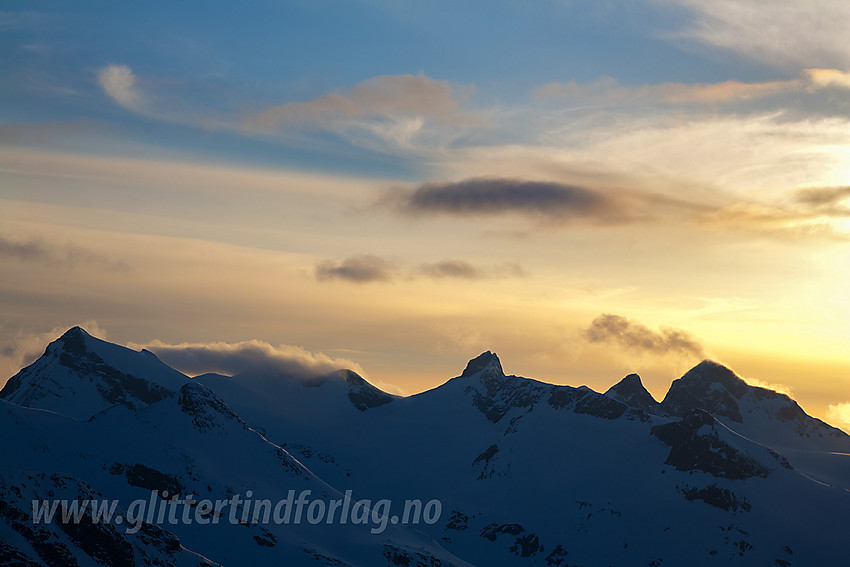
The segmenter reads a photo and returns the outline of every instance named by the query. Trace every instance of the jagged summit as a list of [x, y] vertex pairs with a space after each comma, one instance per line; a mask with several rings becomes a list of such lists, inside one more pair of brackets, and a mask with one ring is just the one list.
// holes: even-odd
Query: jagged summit
[[659, 408], [659, 404], [645, 388], [643, 385], [639, 375], [633, 373], [626, 376], [619, 382], [606, 391], [604, 395], [621, 402], [633, 408], [642, 410], [652, 413], [656, 413]]
[[500, 376], [505, 376], [498, 356], [489, 350], [470, 360], [460, 377], [468, 377], [482, 372], [486, 370], [488, 374]]

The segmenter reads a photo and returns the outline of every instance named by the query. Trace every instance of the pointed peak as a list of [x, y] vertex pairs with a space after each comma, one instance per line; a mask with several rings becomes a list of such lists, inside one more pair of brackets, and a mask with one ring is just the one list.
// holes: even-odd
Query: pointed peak
[[640, 386], [642, 389], [643, 385], [641, 379], [639, 375], [635, 373], [630, 373], [621, 380], [617, 385]]
[[79, 326], [74, 326], [65, 332], [58, 340], [62, 345], [65, 351], [71, 353], [82, 353], [86, 352], [86, 339], [92, 336]]
[[632, 407], [651, 412], [656, 409], [659, 404], [646, 389], [642, 383], [640, 376], [635, 373], [631, 373], [624, 378], [605, 392], [605, 396], [615, 399]]
[[480, 355], [470, 360], [467, 365], [461, 376], [466, 377], [476, 374], [488, 369], [496, 373], [501, 376], [504, 376], [500, 361], [496, 354], [488, 350]]
[[683, 376], [672, 383], [662, 403], [662, 407], [673, 415], [683, 415], [693, 409], [702, 409], [710, 412], [714, 415], [728, 418], [738, 423], [743, 423], [743, 417], [737, 402], [751, 387], [727, 367], [710, 360], [704, 360], [690, 370]]
[[87, 336], [91, 336], [81, 327], [77, 325], [68, 329], [62, 336], [62, 337]]
[[699, 363], [685, 374], [681, 379], [685, 383], [691, 382], [705, 384], [720, 384], [733, 394], [736, 397], [740, 397], [748, 388], [746, 382], [735, 374], [731, 369], [717, 362], [706, 359]]

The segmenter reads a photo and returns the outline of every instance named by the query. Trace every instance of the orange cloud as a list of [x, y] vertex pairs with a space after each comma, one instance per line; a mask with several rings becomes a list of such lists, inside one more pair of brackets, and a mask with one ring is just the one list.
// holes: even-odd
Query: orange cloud
[[367, 79], [345, 92], [330, 93], [306, 102], [293, 102], [273, 107], [247, 117], [243, 121], [244, 129], [257, 132], [269, 132], [281, 127], [295, 125], [320, 125], [335, 121], [380, 117], [424, 116], [440, 121], [448, 121], [460, 112], [460, 102], [465, 98], [467, 91], [458, 92], [446, 81], [436, 80], [421, 74], [415, 75], [380, 76]]

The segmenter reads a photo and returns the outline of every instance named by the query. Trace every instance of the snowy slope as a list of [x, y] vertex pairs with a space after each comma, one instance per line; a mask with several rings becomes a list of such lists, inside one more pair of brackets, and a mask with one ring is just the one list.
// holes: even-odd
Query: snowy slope
[[749, 385], [727, 368], [712, 361], [703, 361], [672, 384], [660, 407], [671, 415], [681, 416], [695, 409], [702, 409], [709, 412], [730, 429], [747, 438], [770, 447], [786, 456], [795, 468], [818, 480], [850, 489], [850, 437], [844, 432], [806, 414], [797, 403], [786, 395], [767, 389]]
[[[391, 499], [394, 509], [406, 500], [440, 501], [442, 514], [436, 524], [392, 525], [376, 535], [365, 525], [343, 524], [151, 525], [149, 534], [89, 535], [146, 562], [181, 565], [201, 556], [221, 565], [489, 565], [839, 565], [844, 559], [844, 533], [850, 521], [850, 474], [829, 458], [846, 437], [806, 415], [786, 396], [748, 386], [727, 369], [705, 361], [674, 384], [659, 405], [632, 374], [603, 394], [504, 374], [498, 357], [489, 351], [471, 360], [461, 374], [432, 390], [403, 399], [384, 393], [347, 370], [304, 383], [272, 374], [205, 375], [192, 379], [164, 372], [158, 359], [83, 337], [87, 349], [117, 372], [161, 385], [169, 393], [148, 403], [126, 391], [122, 400], [111, 404], [96, 385], [109, 385], [101, 363], [69, 372], [53, 342], [43, 358], [20, 373], [23, 377], [12, 393], [56, 386], [61, 395], [24, 398], [34, 408], [0, 401], [0, 451], [5, 457], [0, 476], [4, 507], [0, 519], [0, 558], [19, 555], [45, 561], [21, 524], [33, 495], [87, 491], [127, 501], [149, 497], [152, 487], [216, 498], [248, 493], [278, 501], [291, 489], [336, 498], [350, 489], [358, 498]], [[64, 546], [80, 565], [93, 564], [98, 552], [86, 540], [52, 524], [44, 538]], [[82, 415], [99, 404], [107, 406], [87, 421], [71, 419]], [[151, 359], [151, 375], [137, 365]], [[75, 395], [92, 398], [80, 405]], [[170, 383], [164, 376], [183, 377]]]
[[[587, 389], [556, 386], [504, 374], [497, 356], [488, 352], [469, 362], [465, 371], [438, 388], [363, 413], [342, 412], [319, 421], [299, 420], [285, 411], [262, 422], [269, 438], [293, 440], [312, 451], [304, 461], [333, 483], [345, 483], [375, 497], [405, 498], [414, 495], [442, 500], [446, 515], [440, 527], [422, 528], [457, 555], [480, 565], [645, 564], [664, 559], [668, 564], [754, 564], [805, 558], [815, 562], [841, 554], [839, 534], [825, 535], [801, 519], [817, 513], [838, 528], [849, 521], [846, 491], [815, 483], [791, 468], [783, 455], [734, 433], [710, 414], [698, 411], [666, 417], [656, 403], [635, 408]], [[634, 377], [626, 381], [635, 397], [645, 402], [635, 383]], [[342, 467], [324, 463], [329, 454]], [[802, 516], [788, 512], [789, 504]]]
[[[289, 523], [247, 524], [223, 522], [215, 525], [153, 523], [138, 533], [128, 534], [119, 526], [88, 526], [81, 534], [60, 523], [32, 526], [31, 499], [75, 497], [117, 499], [122, 503], [117, 512], [126, 515], [129, 502], [151, 499], [151, 490], [194, 495], [196, 499], [227, 499], [236, 494], [277, 502], [286, 499], [289, 491], [310, 491], [312, 498], [328, 501], [344, 495], [310, 472], [287, 452], [252, 429], [205, 385], [188, 379], [179, 389], [149, 403], [115, 403], [86, 421], [69, 418], [57, 397], [51, 410], [24, 407], [0, 401], [0, 451], [4, 456], [0, 484], [4, 504], [0, 512], [0, 557], [24, 557], [39, 564], [58, 565], [128, 564], [128, 556], [139, 564], [194, 565], [207, 561], [211, 564], [353, 565], [364, 566], [386, 564], [387, 557], [412, 557], [446, 566], [468, 565], [410, 527], [389, 525], [380, 533], [372, 533], [375, 524], [333, 524]], [[59, 379], [97, 384], [102, 367], [98, 366], [95, 375], [59, 374]], [[139, 366], [124, 367], [113, 357], [110, 367], [123, 375], [139, 372]], [[47, 368], [61, 353], [54, 347], [36, 367]], [[67, 404], [76, 411], [79, 407], [71, 396]], [[95, 344], [98, 357], [106, 350]], [[245, 505], [235, 515], [240, 519]], [[357, 392], [363, 384], [353, 384]]]

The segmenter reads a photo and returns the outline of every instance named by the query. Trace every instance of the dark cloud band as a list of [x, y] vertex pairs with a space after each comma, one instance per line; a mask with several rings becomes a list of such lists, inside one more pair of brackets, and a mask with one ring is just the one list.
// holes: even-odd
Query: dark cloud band
[[318, 281], [335, 280], [340, 280], [358, 283], [388, 281], [392, 279], [394, 271], [394, 267], [392, 263], [376, 256], [368, 255], [363, 255], [339, 260], [324, 260], [318, 263], [315, 268], [315, 276]]
[[515, 213], [562, 218], [591, 217], [598, 220], [618, 215], [619, 209], [616, 202], [601, 192], [583, 187], [553, 182], [532, 181], [504, 178], [472, 178], [461, 181], [442, 183], [425, 183], [413, 190], [395, 197], [395, 207], [408, 214], [433, 214], [474, 215]]

